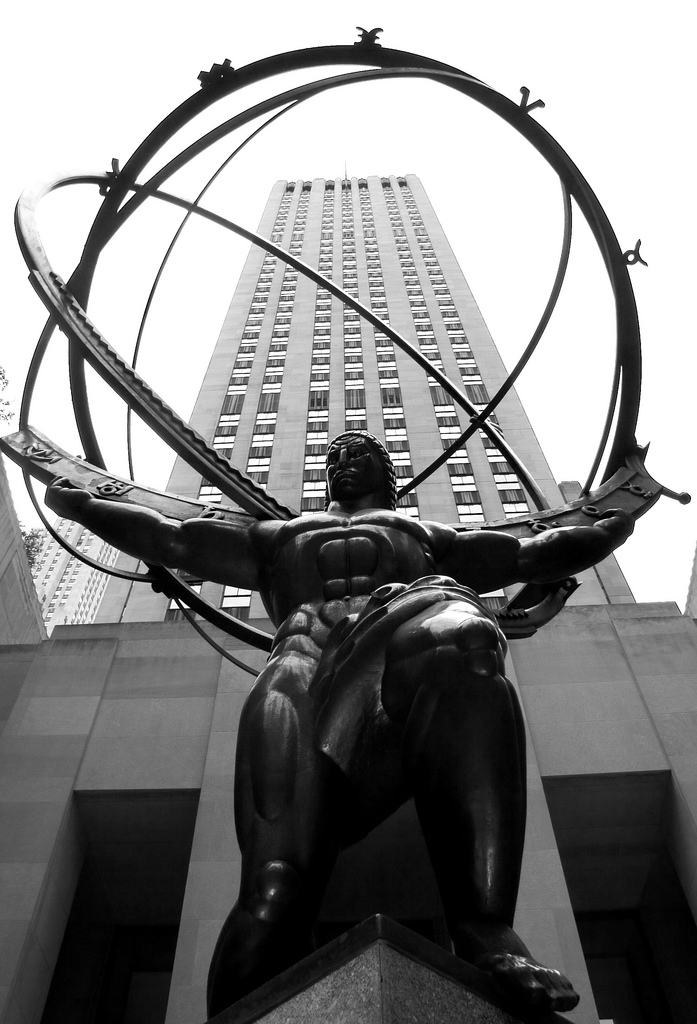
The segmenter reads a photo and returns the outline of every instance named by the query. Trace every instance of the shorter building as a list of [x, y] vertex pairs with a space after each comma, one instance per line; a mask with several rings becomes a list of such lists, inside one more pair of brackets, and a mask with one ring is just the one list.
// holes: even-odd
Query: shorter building
[[693, 618], [697, 618], [697, 550], [696, 548], [692, 569], [686, 602], [685, 610], [685, 614]]
[[0, 457], [0, 644], [31, 644], [45, 639], [46, 633], [32, 580], [19, 523], [12, 501], [4, 465]]
[[[87, 624], [94, 620], [109, 578], [106, 574], [82, 561], [49, 535], [45, 540], [32, 574], [37, 591], [43, 617], [49, 632], [58, 624], [63, 625]], [[53, 525], [57, 533], [82, 554], [98, 562], [110, 566], [115, 563], [118, 551], [84, 527], [67, 519], [60, 519]]]

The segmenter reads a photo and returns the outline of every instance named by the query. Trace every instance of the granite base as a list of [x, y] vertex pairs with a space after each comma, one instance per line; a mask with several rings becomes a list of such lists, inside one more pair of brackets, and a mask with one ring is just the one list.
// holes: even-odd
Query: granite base
[[[344, 934], [211, 1019], [209, 1024], [340, 1024], [520, 1024], [537, 1018], [512, 1014], [487, 975], [406, 928], [381, 915], [376, 915]], [[554, 1014], [544, 1016], [545, 1024], [569, 1022], [568, 1018]]]

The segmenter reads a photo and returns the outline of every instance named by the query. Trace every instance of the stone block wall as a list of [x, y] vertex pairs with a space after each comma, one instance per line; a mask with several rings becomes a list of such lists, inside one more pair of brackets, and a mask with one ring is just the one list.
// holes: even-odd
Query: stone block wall
[[2, 456], [0, 456], [0, 644], [36, 644], [47, 637], [37, 596], [31, 576], [18, 521], [12, 501]]
[[[204, 992], [209, 960], [223, 920], [236, 895], [240, 865], [232, 821], [232, 788], [237, 722], [253, 677], [225, 661], [183, 622], [58, 627], [49, 642], [0, 648], [0, 695], [5, 723], [0, 739], [0, 937], [4, 954], [0, 968], [0, 1022], [39, 1023], [85, 854], [95, 845], [95, 826], [84, 808], [113, 806], [118, 817], [119, 798], [193, 800], [190, 831], [191, 853], [179, 896], [182, 914], [166, 1024], [185, 1024], [205, 1018]], [[671, 604], [570, 607], [534, 638], [511, 644], [510, 672], [519, 689], [529, 728], [529, 821], [517, 924], [535, 954], [568, 973], [585, 994], [573, 1021], [583, 1024], [597, 1022], [574, 921], [574, 909], [594, 909], [612, 897], [628, 905], [639, 896], [661, 844], [668, 849], [693, 913], [697, 912], [697, 744], [697, 627]], [[439, 913], [438, 897], [407, 808], [341, 859], [322, 914], [329, 921], [378, 911], [405, 917], [414, 891], [418, 892], [414, 917]], [[238, 655], [260, 669], [264, 658], [216, 635]], [[410, 870], [402, 876], [391, 858], [401, 855]], [[138, 895], [137, 854], [133, 853], [133, 884]], [[352, 885], [366, 904], [349, 897]], [[110, 841], [119, 837], [116, 821]]]

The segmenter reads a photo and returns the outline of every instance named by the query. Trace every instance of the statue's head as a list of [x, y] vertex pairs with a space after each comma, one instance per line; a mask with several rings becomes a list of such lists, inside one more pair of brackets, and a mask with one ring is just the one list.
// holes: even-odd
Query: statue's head
[[380, 497], [379, 506], [392, 510], [396, 509], [396, 475], [390, 456], [383, 444], [369, 432], [361, 430], [349, 430], [337, 436], [329, 443], [327, 451], [327, 487], [325, 508], [331, 500], [350, 501], [372, 494]]

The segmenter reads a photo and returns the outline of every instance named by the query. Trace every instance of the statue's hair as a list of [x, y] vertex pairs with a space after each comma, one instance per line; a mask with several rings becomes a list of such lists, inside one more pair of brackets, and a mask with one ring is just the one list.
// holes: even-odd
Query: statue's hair
[[[390, 510], [395, 510], [397, 503], [397, 487], [395, 470], [387, 449], [379, 439], [366, 430], [352, 429], [337, 435], [327, 446], [327, 459], [332, 449], [338, 444], [353, 438], [360, 438], [365, 440], [372, 446], [379, 458], [383, 468], [385, 484], [384, 493]], [[325, 510], [329, 505], [330, 499], [328, 485], [325, 494]]]

